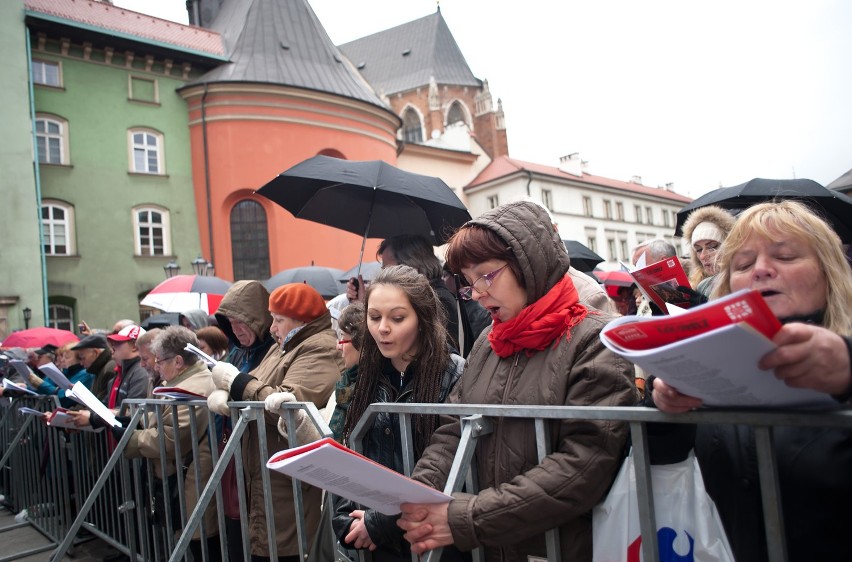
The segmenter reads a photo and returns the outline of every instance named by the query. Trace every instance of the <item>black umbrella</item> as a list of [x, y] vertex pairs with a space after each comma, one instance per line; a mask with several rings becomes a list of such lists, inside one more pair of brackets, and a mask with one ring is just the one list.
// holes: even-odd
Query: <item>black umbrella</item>
[[562, 240], [570, 257], [570, 262], [572, 266], [580, 271], [587, 273], [592, 272], [597, 265], [605, 260], [586, 246], [579, 242], [574, 240]]
[[147, 330], [155, 328], [165, 328], [174, 325], [180, 325], [180, 313], [174, 312], [164, 312], [166, 313], [155, 314], [147, 318], [141, 322], [141, 327]]
[[271, 291], [280, 286], [290, 283], [306, 283], [318, 291], [326, 299], [333, 298], [345, 290], [345, 285], [341, 285], [339, 280], [343, 274], [343, 270], [329, 267], [317, 266], [307, 266], [282, 270], [263, 283], [267, 290]]
[[367, 237], [384, 238], [399, 234], [420, 234], [428, 237], [436, 246], [445, 243], [454, 230], [472, 218], [454, 192], [441, 179], [403, 171], [382, 161], [349, 161], [320, 155], [308, 159], [285, 171], [256, 191], [285, 208], [296, 217], [327, 225]]
[[729, 210], [736, 214], [755, 204], [776, 200], [789, 199], [799, 200], [828, 221], [844, 243], [852, 242], [852, 202], [852, 198], [833, 190], [828, 189], [811, 179], [797, 179], [775, 180], [756, 178], [736, 186], [717, 189], [707, 193], [681, 209], [677, 214], [677, 218], [675, 234], [681, 237], [683, 224], [690, 213], [695, 209], [709, 205], [716, 205]]

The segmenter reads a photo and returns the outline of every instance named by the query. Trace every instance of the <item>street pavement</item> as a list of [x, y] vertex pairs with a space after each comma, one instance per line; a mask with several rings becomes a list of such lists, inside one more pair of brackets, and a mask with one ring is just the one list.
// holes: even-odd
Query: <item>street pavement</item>
[[[50, 545], [51, 541], [31, 526], [27, 524], [3, 532], [2, 551], [0, 555], [4, 558], [31, 550]], [[63, 560], [69, 562], [101, 562], [103, 558], [114, 555], [117, 551], [99, 539], [93, 538], [74, 546]], [[22, 562], [50, 562], [56, 547], [52, 547], [43, 552], [18, 559]], [[14, 514], [0, 506], [0, 532], [8, 527], [16, 525]]]

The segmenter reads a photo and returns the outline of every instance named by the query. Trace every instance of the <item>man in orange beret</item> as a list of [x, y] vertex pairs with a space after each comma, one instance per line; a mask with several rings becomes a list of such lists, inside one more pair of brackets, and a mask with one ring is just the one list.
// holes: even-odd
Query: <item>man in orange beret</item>
[[[280, 344], [271, 347], [259, 365], [249, 373], [243, 373], [230, 363], [219, 362], [210, 370], [218, 390], [207, 399], [211, 410], [227, 414], [227, 401], [264, 401], [271, 393], [291, 392], [296, 401], [312, 402], [319, 408], [324, 407], [344, 367], [341, 356], [336, 348], [337, 339], [332, 327], [330, 314], [321, 295], [310, 286], [302, 283], [290, 283], [276, 289], [269, 295], [269, 310], [273, 319], [270, 331]], [[283, 562], [300, 560], [297, 538], [292, 480], [281, 473], [270, 471], [271, 489], [264, 491], [260, 473], [266, 469], [259, 457], [257, 426], [251, 423], [243, 448], [249, 515], [249, 538], [253, 562], [269, 559], [271, 550], [267, 537], [267, 524], [264, 506], [265, 492], [272, 494], [278, 560]], [[319, 523], [321, 504], [321, 489], [302, 485], [308, 537], [313, 537]], [[278, 414], [265, 413], [264, 419], [269, 453], [289, 447], [287, 439], [277, 430]]]

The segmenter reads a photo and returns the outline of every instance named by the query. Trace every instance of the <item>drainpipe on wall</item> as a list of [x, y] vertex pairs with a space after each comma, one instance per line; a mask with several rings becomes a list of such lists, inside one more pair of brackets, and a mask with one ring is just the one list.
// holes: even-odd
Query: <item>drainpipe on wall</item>
[[527, 197], [531, 197], [531, 183], [533, 179], [532, 173], [530, 170], [526, 170], [528, 178], [528, 180], [526, 186], [526, 193]]
[[33, 162], [37, 208], [37, 221], [39, 236], [39, 248], [41, 269], [43, 316], [43, 325], [48, 325], [48, 294], [46, 260], [44, 248], [44, 234], [41, 225], [41, 204], [42, 198], [40, 182], [40, 172], [38, 160], [37, 138], [35, 128], [35, 108], [32, 63], [30, 34], [28, 28], [26, 28], [26, 52], [28, 64], [28, 81], [29, 99], [31, 118], [31, 131], [33, 146]]
[[209, 168], [208, 141], [206, 115], [206, 101], [208, 93], [208, 83], [204, 82], [204, 92], [201, 99], [201, 111], [203, 144], [204, 170], [204, 175], [206, 198], [206, 204], [208, 227], [208, 237], [210, 252], [210, 256], [208, 261], [215, 263], [217, 261], [215, 258], [212, 221], [212, 213], [211, 192]]

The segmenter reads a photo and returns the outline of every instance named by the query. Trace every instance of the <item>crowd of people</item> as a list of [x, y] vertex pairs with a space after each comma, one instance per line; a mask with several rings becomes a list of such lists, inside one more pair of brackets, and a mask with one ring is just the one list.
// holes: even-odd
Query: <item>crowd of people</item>
[[[383, 268], [373, 280], [351, 279], [345, 294], [327, 303], [311, 286], [293, 282], [269, 292], [257, 281], [239, 281], [230, 288], [212, 319], [189, 314], [184, 325], [146, 331], [129, 321], [120, 321], [109, 334], [89, 333], [78, 344], [32, 350], [30, 379], [18, 381], [71, 407], [71, 401], [38, 368], [52, 361], [73, 381], [80, 381], [119, 416], [125, 399], [150, 397], [155, 386], [178, 386], [207, 397], [209, 408], [229, 423], [231, 401], [259, 401], [265, 404], [266, 447], [272, 452], [321, 437], [301, 411], [294, 444], [280, 407], [287, 402], [311, 402], [322, 412], [336, 440], [351, 446], [354, 429], [370, 404], [377, 402], [613, 407], [647, 405], [673, 415], [703, 407], [700, 398], [684, 395], [652, 373], [636, 373], [631, 364], [602, 345], [599, 334], [617, 314], [615, 305], [593, 278], [575, 270], [551, 217], [541, 205], [523, 201], [494, 208], [462, 226], [449, 240], [443, 265], [426, 239], [408, 235], [387, 239], [378, 249]], [[404, 504], [401, 515], [388, 516], [339, 497], [323, 504], [322, 490], [303, 484], [302, 493], [307, 536], [318, 536], [323, 509], [342, 548], [369, 550], [376, 561], [399, 561], [442, 547], [444, 560], [470, 560], [470, 550], [482, 547], [486, 561], [546, 558], [546, 531], [556, 528], [563, 561], [593, 560], [591, 509], [605, 498], [630, 444], [627, 423], [599, 420], [555, 420], [549, 423], [550, 454], [540, 457], [533, 420], [495, 419], [493, 432], [479, 439], [474, 454], [478, 489], [459, 492], [443, 504]], [[778, 347], [762, 359], [759, 367], [793, 387], [808, 388], [833, 396], [840, 408], [852, 399], [852, 273], [841, 242], [828, 224], [804, 204], [787, 201], [755, 205], [736, 217], [716, 206], [695, 211], [684, 226], [691, 257], [685, 263], [697, 302], [745, 289], [758, 290], [783, 326], [772, 342]], [[791, 560], [841, 559], [846, 529], [852, 528], [847, 502], [852, 499], [852, 432], [838, 429], [777, 428], [773, 435], [788, 552]], [[674, 463], [694, 449], [737, 560], [767, 561], [754, 432], [747, 426], [661, 424], [652, 427], [652, 457]], [[280, 561], [300, 560], [292, 479], [272, 471], [264, 490], [258, 427], [251, 425], [242, 442], [247, 513], [231, 517], [226, 527], [229, 559], [242, 560], [242, 539], [248, 540], [252, 562], [269, 561], [272, 538]], [[417, 414], [412, 420], [416, 480], [442, 491], [462, 435], [459, 419]], [[397, 415], [384, 413], [371, 420], [362, 439], [364, 455], [402, 473], [404, 454]], [[124, 452], [128, 457], [158, 458], [162, 431], [168, 444], [188, 439], [188, 419], [180, 418], [177, 429], [149, 424], [134, 431]], [[194, 555], [221, 558], [212, 503], [205, 537], [197, 530], [190, 547]], [[677, 257], [676, 249], [666, 240], [648, 240], [634, 248], [633, 264]], [[187, 505], [196, 505], [194, 476], [209, 477], [212, 464], [208, 442], [193, 460], [201, 470], [184, 472]], [[646, 315], [664, 313], [630, 291], [631, 312]], [[210, 369], [184, 348], [191, 342], [218, 360]], [[101, 426], [105, 422], [85, 409], [74, 415], [79, 425]], [[241, 537], [239, 516], [247, 517], [249, 537]], [[264, 507], [269, 495], [275, 508], [271, 514]], [[158, 480], [176, 475], [156, 472]]]

